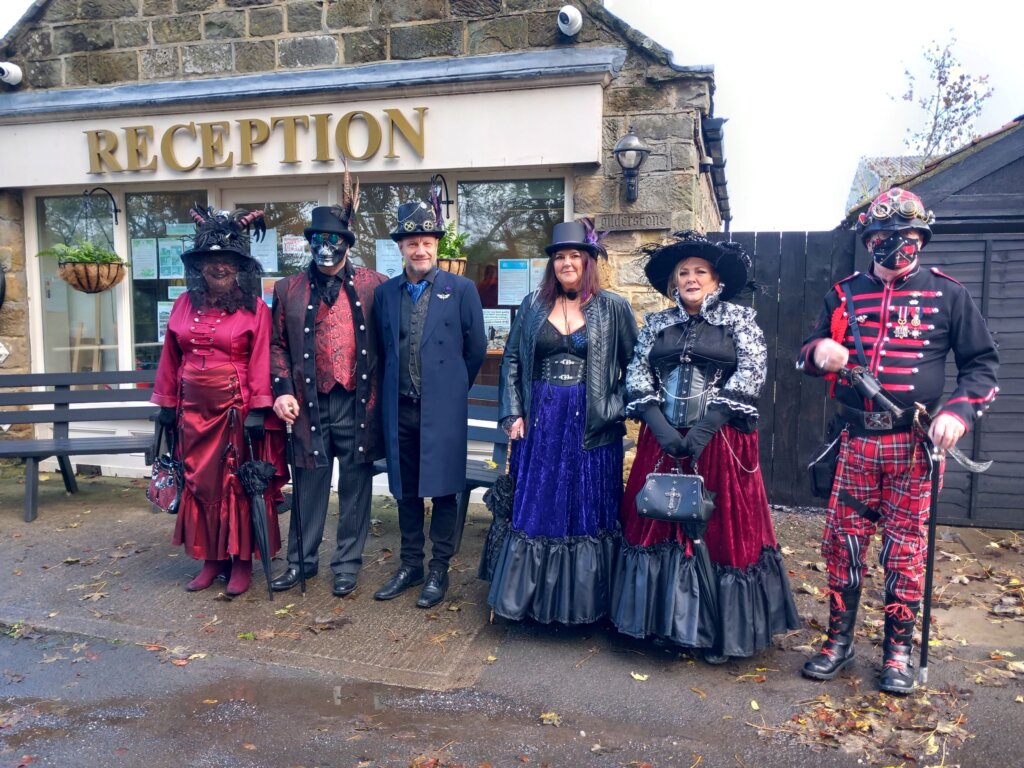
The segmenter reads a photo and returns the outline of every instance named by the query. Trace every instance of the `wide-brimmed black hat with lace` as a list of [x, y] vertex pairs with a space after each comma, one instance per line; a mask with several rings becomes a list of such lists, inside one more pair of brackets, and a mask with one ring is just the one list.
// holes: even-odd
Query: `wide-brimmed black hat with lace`
[[665, 296], [670, 296], [670, 283], [674, 271], [679, 262], [692, 257], [702, 258], [710, 264], [717, 274], [722, 287], [720, 299], [727, 300], [753, 287], [750, 280], [751, 260], [739, 243], [728, 241], [711, 242], [705, 236], [690, 230], [674, 232], [670, 239], [660, 244], [652, 243], [640, 248], [646, 255], [644, 271], [652, 287]]

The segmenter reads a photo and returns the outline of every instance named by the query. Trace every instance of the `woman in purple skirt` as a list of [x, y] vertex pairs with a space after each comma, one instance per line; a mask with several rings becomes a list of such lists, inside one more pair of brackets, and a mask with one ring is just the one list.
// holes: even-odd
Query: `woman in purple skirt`
[[636, 321], [628, 301], [599, 287], [597, 257], [605, 253], [585, 220], [557, 224], [546, 250], [550, 258], [541, 286], [522, 301], [514, 320], [503, 358], [500, 393], [502, 424], [513, 443], [510, 473], [514, 482], [511, 520], [495, 519], [480, 574], [492, 580], [488, 601], [495, 614], [508, 619], [571, 624], [593, 622], [608, 614], [612, 570], [618, 543], [618, 508], [622, 495], [625, 372], [637, 337]]

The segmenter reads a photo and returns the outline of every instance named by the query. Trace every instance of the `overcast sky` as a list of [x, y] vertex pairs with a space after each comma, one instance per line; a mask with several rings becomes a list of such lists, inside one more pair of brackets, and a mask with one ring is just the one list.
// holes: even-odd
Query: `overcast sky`
[[[933, 0], [843, 4], [804, 0], [722, 0], [694, 2], [687, 0], [604, 0], [607, 8], [670, 50], [680, 65], [711, 64], [716, 72], [715, 116], [729, 118], [725, 128], [726, 169], [734, 230], [829, 229], [841, 220], [859, 157], [902, 154], [906, 127], [918, 125], [920, 111], [890, 97], [905, 91], [904, 68], [918, 69], [924, 77], [922, 50], [933, 40], [957, 39], [955, 50], [968, 73], [988, 74], [995, 91], [976, 127], [981, 134], [995, 129], [1024, 113], [1024, 68], [1020, 42], [1024, 7], [1005, 0]], [[7, 31], [31, 4], [29, 0], [0, 0], [0, 29]]]

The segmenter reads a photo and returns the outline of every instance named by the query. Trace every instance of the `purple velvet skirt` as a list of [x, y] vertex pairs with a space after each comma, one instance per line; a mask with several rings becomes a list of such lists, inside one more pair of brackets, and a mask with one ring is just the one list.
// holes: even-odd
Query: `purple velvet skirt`
[[528, 617], [544, 623], [555, 622], [569, 624], [594, 622], [607, 614], [618, 538], [618, 510], [622, 496], [622, 449], [620, 441], [588, 450], [582, 449], [586, 409], [585, 383], [563, 388], [538, 381], [532, 384], [532, 406], [526, 438], [513, 444], [510, 472], [515, 484], [511, 523], [505, 527], [494, 564], [488, 601], [495, 614], [517, 621]]

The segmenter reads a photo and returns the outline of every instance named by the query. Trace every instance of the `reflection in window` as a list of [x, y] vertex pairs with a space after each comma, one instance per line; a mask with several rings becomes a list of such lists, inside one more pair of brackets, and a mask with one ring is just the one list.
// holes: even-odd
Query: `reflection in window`
[[[417, 201], [429, 201], [429, 183], [364, 184], [359, 187], [359, 206], [354, 223], [357, 240], [353, 253], [353, 263], [379, 270], [378, 253], [382, 256], [381, 261], [386, 262], [385, 255], [389, 253], [392, 263], [399, 249], [389, 235], [397, 225], [397, 207], [403, 203]], [[390, 276], [393, 270], [385, 266], [384, 272]]]
[[[58, 275], [58, 259], [54, 256], [40, 256], [39, 269], [41, 282], [43, 338], [43, 369], [47, 373], [117, 369], [116, 309], [114, 301], [115, 289], [95, 294], [87, 294], [70, 288]], [[41, 252], [58, 244], [73, 246], [81, 242], [89, 242], [114, 252], [112, 211], [106, 198], [96, 198], [79, 196], [45, 197], [37, 199], [38, 240]]]
[[498, 306], [498, 263], [500, 259], [527, 259], [545, 257], [544, 246], [550, 243], [554, 225], [564, 219], [564, 178], [532, 180], [512, 180], [488, 182], [460, 182], [458, 188], [459, 231], [467, 233], [468, 277], [476, 282], [485, 308]]
[[[304, 236], [304, 230], [310, 223], [313, 209], [319, 205], [317, 200], [296, 202], [241, 202], [238, 207], [248, 210], [263, 210], [267, 234], [266, 239], [260, 242], [251, 241], [251, 250], [261, 263], [268, 278], [275, 279], [300, 272], [307, 266], [310, 258], [308, 244]], [[272, 295], [272, 288], [268, 291], [267, 286], [272, 286], [272, 280], [265, 282], [264, 297], [269, 305]]]
[[191, 237], [195, 232], [195, 223], [188, 210], [194, 205], [204, 205], [208, 195], [204, 189], [184, 192], [128, 193], [125, 199], [132, 276], [134, 343], [136, 369], [155, 369], [159, 361], [164, 331], [174, 301], [185, 289], [184, 272], [181, 254], [191, 246]]

